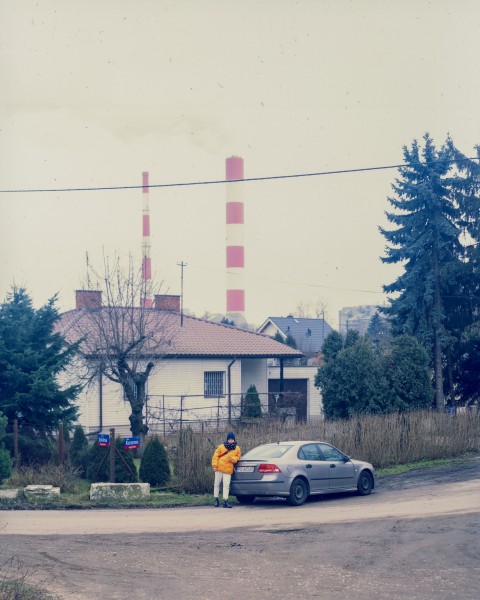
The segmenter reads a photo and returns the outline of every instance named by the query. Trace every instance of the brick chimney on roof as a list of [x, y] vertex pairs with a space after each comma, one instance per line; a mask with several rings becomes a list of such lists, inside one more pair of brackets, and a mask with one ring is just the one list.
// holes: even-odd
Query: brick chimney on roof
[[180, 312], [180, 295], [155, 295], [154, 300], [154, 308], [160, 310], [176, 312]]
[[76, 290], [75, 294], [76, 296], [76, 309], [85, 309], [98, 308], [102, 306], [102, 292], [95, 290]]

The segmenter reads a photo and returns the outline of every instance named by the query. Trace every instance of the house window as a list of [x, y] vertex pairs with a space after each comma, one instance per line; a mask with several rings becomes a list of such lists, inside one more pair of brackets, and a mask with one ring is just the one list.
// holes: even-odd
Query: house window
[[213, 371], [209, 372], [204, 372], [204, 396], [224, 396], [224, 378], [225, 372], [221, 371]]

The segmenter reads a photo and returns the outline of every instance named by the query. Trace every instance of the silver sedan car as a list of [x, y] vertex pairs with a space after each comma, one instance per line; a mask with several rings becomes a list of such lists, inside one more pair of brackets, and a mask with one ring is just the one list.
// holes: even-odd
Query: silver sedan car
[[352, 459], [328, 443], [315, 441], [287, 441], [261, 445], [247, 452], [237, 464], [231, 482], [230, 492], [241, 504], [252, 504], [257, 496], [270, 497], [285, 497], [290, 505], [297, 506], [304, 504], [308, 496], [351, 491], [357, 491], [361, 496], [370, 494], [375, 484], [375, 471], [373, 466], [369, 463]]

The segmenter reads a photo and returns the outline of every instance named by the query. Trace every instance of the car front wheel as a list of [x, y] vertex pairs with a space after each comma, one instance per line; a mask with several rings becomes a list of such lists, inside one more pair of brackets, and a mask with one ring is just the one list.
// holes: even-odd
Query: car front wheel
[[359, 495], [365, 496], [370, 494], [372, 490], [373, 486], [373, 480], [372, 476], [369, 472], [365, 471], [360, 474], [357, 485], [357, 488]]
[[296, 478], [291, 484], [289, 496], [287, 498], [287, 503], [292, 506], [299, 506], [305, 503], [308, 495], [308, 489], [307, 485], [304, 480], [300, 478]]

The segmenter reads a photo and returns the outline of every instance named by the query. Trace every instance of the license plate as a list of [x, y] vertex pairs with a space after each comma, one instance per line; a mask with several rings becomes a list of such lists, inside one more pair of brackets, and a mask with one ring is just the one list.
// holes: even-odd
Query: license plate
[[252, 472], [254, 471], [254, 467], [252, 466], [240, 466], [236, 468], [236, 472]]

